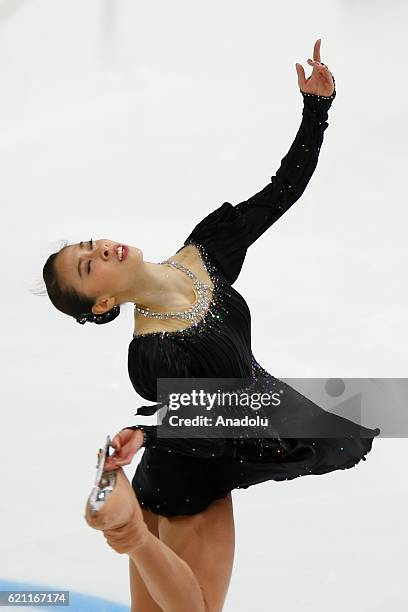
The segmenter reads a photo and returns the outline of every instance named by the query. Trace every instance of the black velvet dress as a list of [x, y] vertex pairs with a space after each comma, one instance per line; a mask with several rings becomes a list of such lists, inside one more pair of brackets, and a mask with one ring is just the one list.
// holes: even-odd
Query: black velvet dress
[[[284, 391], [292, 422], [298, 424], [300, 432], [322, 423], [334, 432], [330, 437], [283, 437], [284, 425], [275, 414], [274, 424], [277, 436], [266, 439], [249, 430], [244, 438], [164, 438], [157, 434], [159, 425], [141, 426], [146, 432], [145, 449], [131, 484], [142, 507], [164, 516], [189, 515], [203, 511], [213, 500], [224, 497], [234, 488], [244, 488], [270, 480], [281, 481], [312, 474], [322, 474], [356, 465], [371, 449], [373, 438], [381, 431], [361, 427], [351, 421], [325, 411], [283, 382], [273, 377], [258, 364], [251, 350], [251, 318], [247, 302], [232, 286], [239, 274], [248, 248], [300, 198], [315, 170], [327, 123], [328, 112], [337, 91], [330, 98], [303, 94], [302, 120], [295, 139], [276, 174], [265, 188], [248, 200], [235, 205], [225, 202], [196, 225], [179, 250], [190, 244], [195, 245], [214, 285], [211, 304], [204, 317], [194, 325], [182, 330], [135, 335], [129, 346], [128, 359], [129, 376], [136, 391], [147, 400], [157, 402], [157, 378], [247, 378], [256, 380], [267, 378]], [[165, 404], [161, 402], [152, 406], [141, 406], [136, 414], [152, 415]]]

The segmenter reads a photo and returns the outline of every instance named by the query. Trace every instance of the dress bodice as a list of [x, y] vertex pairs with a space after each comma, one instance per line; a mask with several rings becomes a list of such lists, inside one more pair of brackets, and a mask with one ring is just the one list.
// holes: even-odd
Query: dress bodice
[[190, 240], [186, 240], [185, 245], [194, 244], [198, 251], [213, 285], [212, 298], [204, 317], [194, 324], [186, 328], [174, 331], [163, 331], [134, 335], [129, 350], [129, 372], [135, 390], [143, 397], [151, 401], [157, 401], [156, 381], [161, 377], [176, 378], [180, 377], [209, 378], [239, 378], [252, 376], [254, 363], [251, 347], [251, 319], [249, 307], [241, 294], [233, 288], [223, 274], [216, 266], [203, 245]]

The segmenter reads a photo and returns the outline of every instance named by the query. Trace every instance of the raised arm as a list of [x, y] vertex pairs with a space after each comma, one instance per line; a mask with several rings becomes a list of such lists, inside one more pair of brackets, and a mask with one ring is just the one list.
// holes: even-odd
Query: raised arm
[[298, 83], [303, 99], [302, 121], [295, 139], [286, 156], [282, 159], [280, 167], [267, 186], [248, 200], [241, 202], [235, 206], [229, 202], [225, 202], [197, 223], [185, 241], [184, 246], [192, 242], [203, 246], [217, 268], [231, 285], [236, 281], [242, 268], [248, 247], [287, 210], [299, 199], [306, 187], [316, 167], [323, 138], [323, 134], [327, 126], [328, 111], [336, 95], [334, 79], [328, 67], [320, 63], [320, 39], [314, 46], [314, 60], [308, 60], [313, 67], [313, 74], [306, 80], [303, 67], [297, 63]]
[[245, 237], [245, 247], [248, 247], [274, 223], [300, 198], [309, 182], [316, 168], [323, 139], [324, 132], [328, 126], [328, 111], [336, 95], [335, 82], [327, 66], [320, 63], [320, 41], [316, 41], [314, 52], [314, 61], [308, 60], [313, 66], [313, 73], [309, 79], [305, 80], [303, 67], [297, 63], [298, 80], [303, 100], [302, 120], [296, 136], [288, 152], [282, 160], [279, 168], [266, 187], [247, 200], [239, 203], [235, 207], [244, 219], [246, 228]]

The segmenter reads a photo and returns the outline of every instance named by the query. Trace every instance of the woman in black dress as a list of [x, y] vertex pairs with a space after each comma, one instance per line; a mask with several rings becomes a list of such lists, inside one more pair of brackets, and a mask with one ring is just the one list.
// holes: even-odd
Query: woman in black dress
[[[294, 142], [271, 181], [261, 192], [235, 206], [225, 202], [197, 224], [172, 258], [158, 264], [144, 261], [140, 249], [104, 240], [67, 246], [49, 258], [44, 268], [44, 278], [50, 299], [59, 310], [74, 317], [80, 323], [91, 321], [99, 324], [113, 320], [119, 313], [119, 305], [129, 301], [135, 303], [135, 330], [128, 352], [129, 376], [136, 391], [149, 401], [157, 401], [157, 378], [248, 378], [254, 381], [266, 380], [284, 392], [291, 422], [306, 432], [310, 424], [314, 431], [332, 431], [330, 436], [283, 437], [284, 419], [275, 418], [276, 437], [257, 437], [256, 430], [249, 430], [243, 438], [220, 437], [176, 438], [161, 437], [156, 426], [131, 426], [123, 429], [112, 440], [113, 454], [103, 465], [104, 477], [115, 474], [113, 490], [94, 514], [87, 500], [85, 517], [89, 525], [102, 531], [112, 549], [129, 555], [132, 610], [218, 611], [222, 609], [231, 575], [234, 552], [234, 527], [231, 491], [269, 480], [289, 480], [303, 475], [322, 474], [356, 465], [370, 451], [373, 439], [380, 431], [360, 427], [351, 421], [328, 413], [287, 385], [270, 375], [258, 364], [251, 350], [250, 312], [244, 299], [232, 286], [239, 274], [248, 248], [300, 198], [316, 168], [330, 107], [336, 95], [334, 79], [327, 66], [320, 61], [320, 43], [319, 39], [314, 46], [311, 77], [306, 80], [303, 66], [296, 64], [298, 82], [303, 101], [302, 120]], [[122, 469], [143, 445], [145, 450], [130, 486]], [[163, 407], [163, 402], [139, 408], [138, 414], [151, 415]]]

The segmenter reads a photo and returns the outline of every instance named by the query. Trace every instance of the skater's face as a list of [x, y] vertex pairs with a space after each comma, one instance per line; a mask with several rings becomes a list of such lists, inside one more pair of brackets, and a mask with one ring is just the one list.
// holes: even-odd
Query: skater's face
[[63, 287], [75, 290], [79, 294], [97, 300], [113, 297], [117, 298], [117, 303], [120, 303], [120, 297], [129, 293], [134, 287], [135, 279], [138, 269], [143, 263], [143, 253], [139, 248], [128, 245], [124, 245], [122, 260], [118, 251], [120, 243], [106, 239], [82, 241], [76, 244], [70, 245], [61, 250], [56, 259], [55, 265], [57, 274]]

